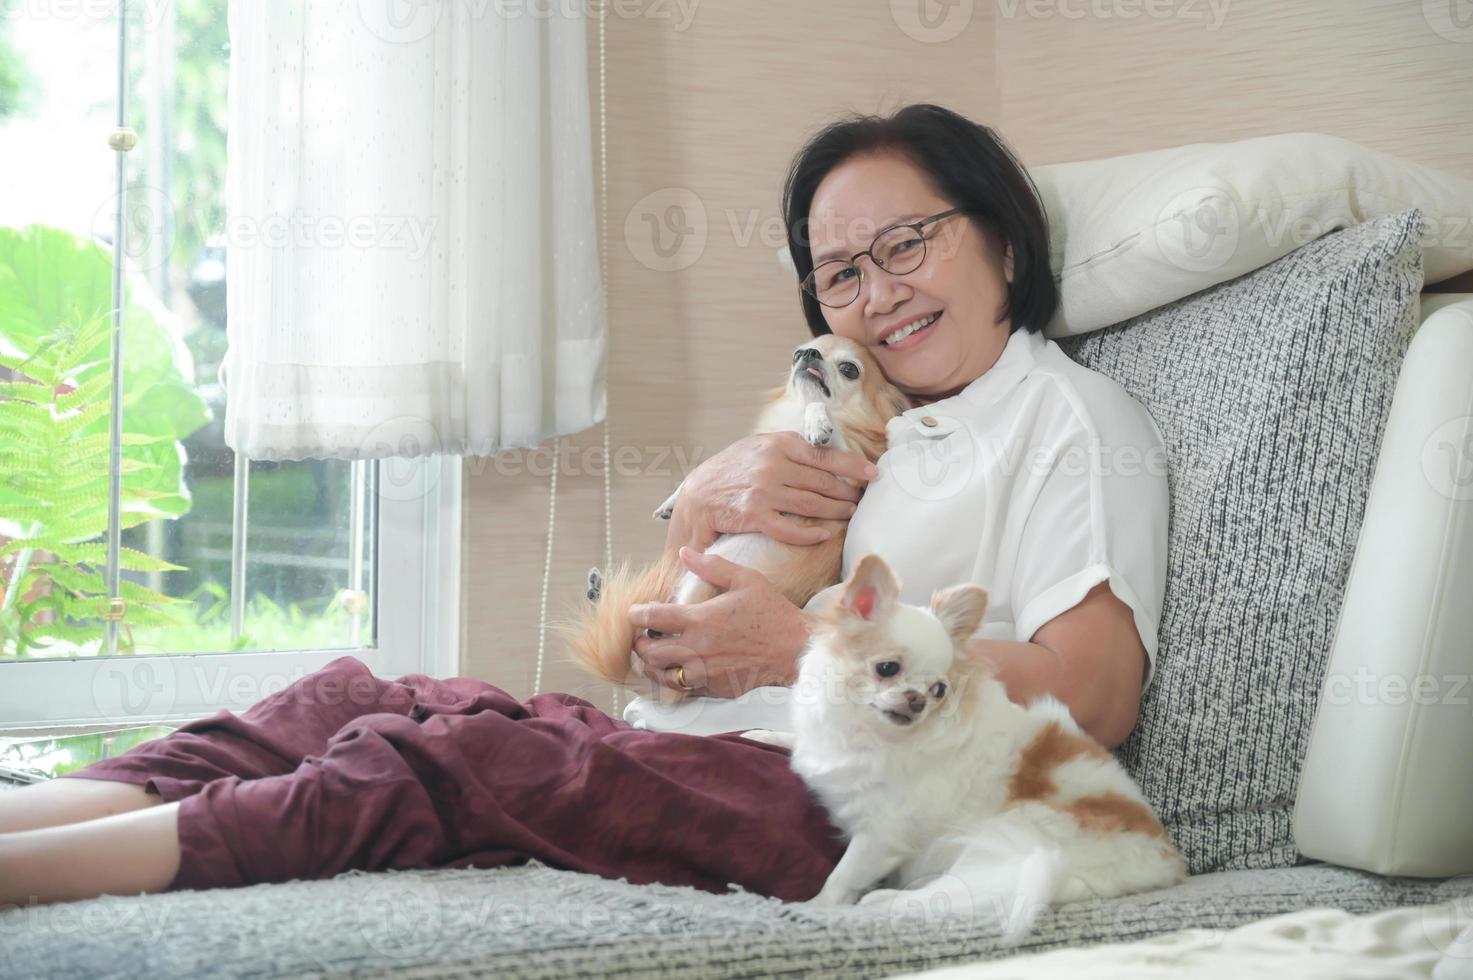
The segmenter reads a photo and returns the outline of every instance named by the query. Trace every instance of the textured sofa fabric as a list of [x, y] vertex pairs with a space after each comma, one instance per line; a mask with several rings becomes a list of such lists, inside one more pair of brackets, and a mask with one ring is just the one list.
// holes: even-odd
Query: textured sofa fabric
[[1198, 876], [1174, 888], [1112, 900], [1075, 903], [1044, 914], [1033, 939], [1011, 951], [998, 949], [995, 930], [914, 908], [891, 915], [866, 907], [812, 909], [746, 893], [718, 895], [682, 887], [636, 885], [535, 865], [486, 870], [349, 873], [330, 879], [207, 891], [119, 897], [0, 913], [0, 976], [47, 980], [108, 976], [169, 978], [434, 977], [560, 980], [583, 977], [755, 978], [777, 976], [848, 978], [882, 977], [955, 963], [1064, 946], [1136, 939], [1184, 928], [1226, 928], [1301, 908], [1334, 906], [1359, 914], [1402, 905], [1442, 903], [1473, 894], [1473, 878], [1434, 881], [1386, 877], [1325, 865]]
[[1291, 818], [1297, 785], [1386, 418], [1405, 350], [1416, 327], [1421, 276], [1421, 213], [1413, 210], [1327, 235], [1256, 271], [1107, 330], [1058, 341], [1072, 357], [1116, 380], [1147, 407], [1163, 433], [1171, 493], [1168, 572], [1155, 679], [1145, 694], [1138, 726], [1119, 751], [1186, 857], [1192, 872], [1290, 866], [1302, 860], [1291, 836]]

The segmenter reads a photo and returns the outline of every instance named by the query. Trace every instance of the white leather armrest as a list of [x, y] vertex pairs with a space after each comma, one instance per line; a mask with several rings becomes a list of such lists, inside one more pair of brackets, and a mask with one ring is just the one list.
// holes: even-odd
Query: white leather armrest
[[1309, 857], [1384, 874], [1443, 877], [1473, 872], [1473, 643], [1473, 296], [1422, 297], [1424, 321], [1411, 343], [1395, 391], [1298, 790], [1293, 825], [1297, 846]]

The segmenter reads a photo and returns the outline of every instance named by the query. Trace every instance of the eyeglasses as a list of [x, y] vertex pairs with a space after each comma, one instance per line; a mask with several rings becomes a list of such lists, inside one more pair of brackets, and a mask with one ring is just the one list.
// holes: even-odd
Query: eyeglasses
[[801, 288], [823, 305], [832, 308], [846, 307], [858, 297], [864, 275], [856, 263], [859, 258], [868, 254], [879, 268], [893, 275], [905, 275], [920, 267], [925, 258], [927, 237], [922, 232], [923, 227], [969, 209], [958, 206], [912, 223], [894, 225], [878, 232], [869, 249], [854, 254], [850, 259], [831, 259], [815, 267], [802, 281]]

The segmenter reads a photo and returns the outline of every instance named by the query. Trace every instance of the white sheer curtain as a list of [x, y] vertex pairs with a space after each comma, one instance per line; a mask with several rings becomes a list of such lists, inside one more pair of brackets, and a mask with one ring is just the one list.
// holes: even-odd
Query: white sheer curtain
[[590, 427], [604, 418], [606, 317], [599, 274], [583, 15], [568, 8], [482, 3], [472, 0], [231, 0], [227, 191], [228, 354], [222, 370], [228, 393], [224, 436], [229, 447], [254, 459], [367, 458], [445, 453], [484, 455]]

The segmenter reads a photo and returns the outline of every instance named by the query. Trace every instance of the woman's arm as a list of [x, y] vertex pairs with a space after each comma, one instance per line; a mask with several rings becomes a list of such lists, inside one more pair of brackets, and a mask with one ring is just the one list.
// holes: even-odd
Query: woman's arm
[[[762, 574], [702, 553], [722, 533], [759, 532], [789, 545], [811, 545], [828, 537], [828, 529], [791, 520], [790, 515], [847, 521], [862, 490], [841, 478], [865, 481], [877, 475], [877, 468], [858, 453], [813, 446], [797, 433], [785, 431], [746, 436], [699, 465], [681, 484], [667, 534], [666, 550], [688, 549], [682, 556], [689, 568], [724, 593], [692, 607], [658, 603], [632, 606], [630, 611], [634, 648], [648, 677], [676, 689], [677, 667], [684, 667], [686, 681], [711, 696], [733, 698], [757, 686], [791, 684], [796, 678], [796, 661], [809, 635], [804, 613], [776, 591]], [[677, 636], [651, 640], [645, 633], [646, 628]]]
[[[686, 682], [710, 697], [734, 698], [758, 686], [791, 685], [797, 677], [796, 661], [809, 637], [808, 617], [779, 592], [761, 573], [718, 557], [683, 548], [680, 553], [688, 568], [723, 592], [696, 605], [654, 603], [633, 605], [629, 617], [637, 632], [633, 645], [646, 677], [676, 689], [676, 667], [684, 667]], [[642, 634], [645, 628], [676, 635], [654, 640]]]
[[829, 532], [822, 527], [798, 523], [787, 514], [830, 520], [847, 520], [853, 513], [862, 491], [840, 477], [866, 481], [877, 475], [877, 469], [858, 453], [811, 445], [797, 432], [784, 431], [745, 436], [703, 462], [683, 480], [667, 533], [666, 549], [672, 551], [684, 545], [703, 552], [721, 533], [759, 532], [789, 545], [812, 545], [827, 538]]
[[1130, 609], [1103, 582], [1094, 587], [1080, 603], [1042, 625], [1028, 642], [973, 639], [971, 647], [993, 662], [1011, 700], [1022, 705], [1043, 694], [1051, 694], [1069, 707], [1078, 725], [1107, 748], [1115, 748], [1127, 738], [1137, 721], [1147, 658]]

